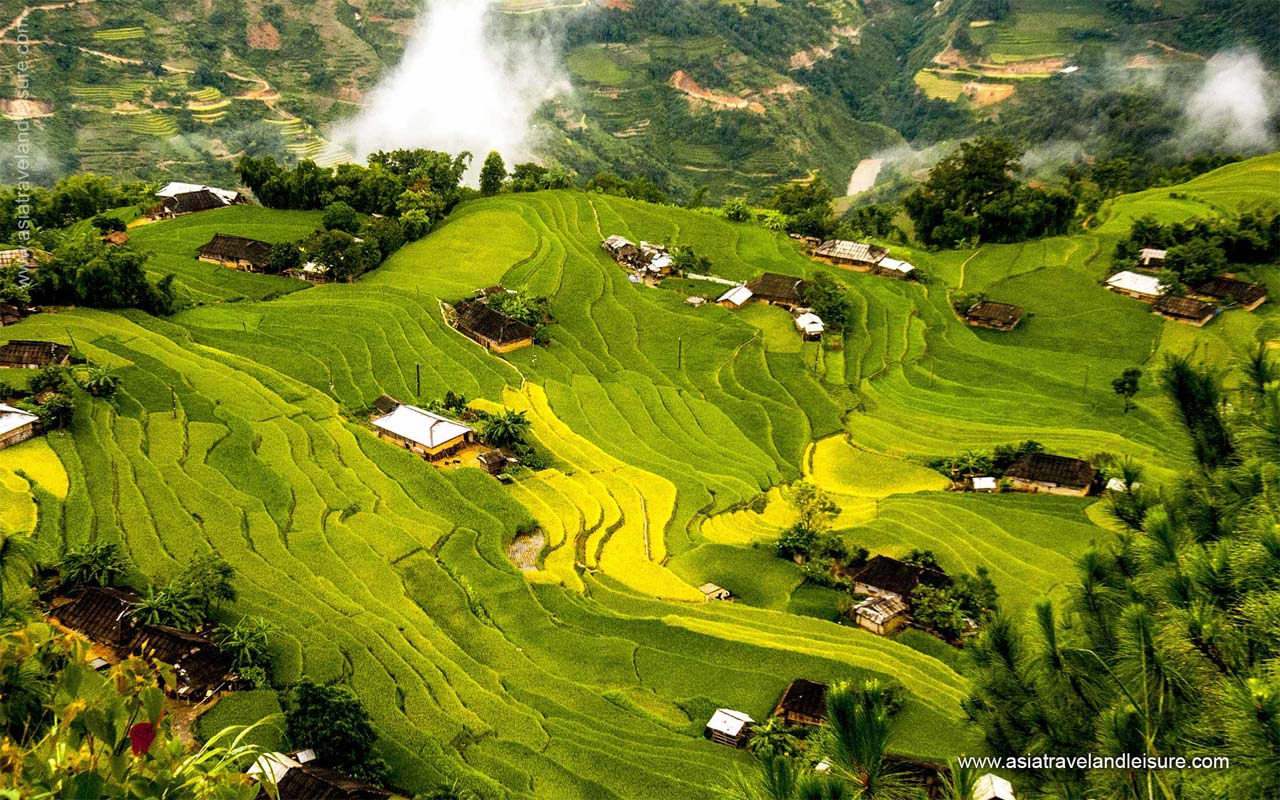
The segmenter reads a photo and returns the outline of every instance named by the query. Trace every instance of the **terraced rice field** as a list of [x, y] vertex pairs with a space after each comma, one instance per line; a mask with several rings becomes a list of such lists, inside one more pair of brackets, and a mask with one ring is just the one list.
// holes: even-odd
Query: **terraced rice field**
[[[705, 798], [746, 756], [703, 741], [699, 730], [714, 707], [729, 706], [762, 719], [792, 677], [830, 680], [874, 674], [902, 681], [911, 696], [895, 727], [897, 751], [935, 758], [978, 749], [959, 708], [967, 686], [952, 657], [926, 642], [884, 639], [825, 620], [834, 599], [800, 582], [797, 568], [758, 548], [790, 521], [778, 487], [805, 475], [832, 491], [845, 509], [836, 525], [853, 542], [890, 554], [928, 546], [950, 570], [987, 565], [1014, 612], [1061, 588], [1073, 556], [1103, 534], [1080, 499], [946, 494], [924, 460], [971, 447], [1035, 438], [1068, 455], [1120, 451], [1171, 470], [1187, 453], [1164, 404], [1145, 391], [1127, 416], [1106, 384], [1116, 372], [1169, 350], [1236, 345], [1250, 329], [1275, 323], [1270, 305], [1243, 321], [1194, 331], [1161, 321], [1097, 286], [1120, 222], [1145, 202], [1124, 197], [1095, 233], [1028, 244], [940, 254], [900, 251], [931, 277], [920, 285], [829, 269], [856, 306], [842, 351], [798, 347], [774, 309], [688, 308], [677, 292], [633, 286], [597, 246], [605, 233], [695, 246], [726, 279], [746, 279], [763, 270], [805, 275], [830, 268], [808, 261], [787, 238], [703, 214], [568, 191], [474, 201], [356, 284], [321, 286], [277, 296], [293, 283], [197, 263], [193, 251], [217, 231], [279, 241], [313, 229], [317, 216], [239, 207], [133, 228], [131, 238], [201, 306], [166, 320], [82, 310], [31, 317], [5, 335], [75, 342], [92, 360], [117, 367], [124, 385], [114, 404], [82, 402], [71, 429], [45, 442], [66, 471], [60, 501], [56, 468], [42, 466], [39, 541], [50, 551], [100, 536], [117, 537], [146, 574], [169, 575], [194, 552], [216, 550], [239, 569], [243, 606], [277, 625], [278, 678], [342, 679], [354, 687], [372, 713], [397, 784], [420, 790], [454, 780], [523, 798]], [[448, 391], [526, 411], [555, 466], [504, 486], [476, 470], [439, 471], [370, 435], [363, 411], [382, 392], [423, 403]], [[498, 282], [551, 298], [551, 344], [498, 359], [443, 324], [438, 303]], [[1180, 188], [1199, 200], [1150, 197], [1163, 214], [1255, 201], [1280, 161], [1272, 156]], [[946, 290], [959, 287], [1028, 306], [1026, 328], [1004, 337], [963, 327], [950, 310]], [[535, 573], [521, 573], [506, 558], [506, 543], [530, 519], [540, 524], [548, 544]], [[738, 603], [705, 603], [692, 588], [708, 579], [735, 590]], [[0, 486], [19, 491], [12, 465], [0, 458]], [[763, 492], [769, 498], [763, 514], [744, 509]]]

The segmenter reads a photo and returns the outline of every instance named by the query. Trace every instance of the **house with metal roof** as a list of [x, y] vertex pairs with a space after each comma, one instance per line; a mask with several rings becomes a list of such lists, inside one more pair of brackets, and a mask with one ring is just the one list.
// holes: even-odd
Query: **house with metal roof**
[[40, 421], [38, 416], [0, 402], [0, 449], [4, 449], [35, 437], [40, 431]]
[[432, 461], [450, 456], [475, 440], [474, 430], [467, 425], [411, 405], [399, 405], [395, 410], [372, 421], [379, 437]]
[[1115, 274], [1109, 277], [1106, 282], [1106, 286], [1109, 290], [1148, 302], [1153, 302], [1164, 293], [1164, 288], [1155, 276], [1126, 270]]
[[717, 300], [717, 304], [730, 309], [736, 309], [740, 308], [749, 302], [754, 296], [752, 290], [745, 285], [738, 285], [724, 292]]
[[1215, 318], [1220, 311], [1219, 307], [1213, 303], [1207, 302], [1193, 298], [1181, 296], [1163, 296], [1156, 300], [1152, 312], [1168, 319], [1196, 327], [1203, 327]]
[[906, 279], [914, 277], [916, 270], [915, 266], [908, 262], [887, 257], [885, 257], [871, 267], [871, 271], [875, 274], [884, 277], [890, 277], [900, 279]]
[[705, 735], [714, 742], [732, 747], [741, 747], [749, 737], [750, 727], [755, 721], [749, 716], [744, 713], [730, 709], [721, 708], [716, 710], [714, 714], [705, 727]]
[[70, 346], [52, 342], [29, 340], [11, 340], [0, 347], [0, 368], [15, 368], [38, 369], [50, 366], [64, 366], [70, 363]]
[[794, 323], [796, 328], [801, 334], [803, 339], [807, 341], [815, 341], [820, 340], [824, 332], [825, 328], [823, 321], [815, 314], [811, 312], [804, 312], [795, 317]]
[[853, 616], [858, 625], [864, 629], [879, 635], [886, 635], [906, 626], [909, 620], [909, 609], [905, 599], [895, 594], [868, 597], [853, 607]]
[[1139, 253], [1138, 261], [1143, 267], [1157, 269], [1162, 268], [1167, 256], [1167, 251], [1163, 249], [1151, 248], [1143, 248]]
[[816, 259], [837, 266], [866, 270], [876, 266], [888, 255], [888, 249], [867, 243], [833, 239], [825, 241], [813, 249], [812, 256]]

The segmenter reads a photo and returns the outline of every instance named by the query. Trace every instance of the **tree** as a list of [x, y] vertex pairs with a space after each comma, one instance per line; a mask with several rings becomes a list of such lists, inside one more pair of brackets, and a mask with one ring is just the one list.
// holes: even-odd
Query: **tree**
[[267, 266], [267, 271], [272, 274], [282, 274], [288, 271], [296, 270], [302, 267], [304, 263], [304, 254], [296, 242], [279, 242], [272, 245]]
[[206, 553], [193, 558], [179, 574], [171, 584], [174, 593], [188, 598], [193, 603], [202, 609], [203, 615], [207, 617], [214, 609], [224, 603], [234, 602], [238, 596], [233, 582], [236, 575], [235, 569], [217, 553]]
[[517, 412], [511, 409], [503, 409], [500, 413], [491, 415], [484, 420], [481, 431], [481, 436], [489, 446], [511, 448], [523, 443], [525, 435], [531, 424], [523, 411]]
[[358, 212], [352, 206], [345, 202], [340, 201], [331, 203], [324, 208], [322, 218], [322, 225], [327, 230], [339, 230], [354, 235], [360, 228], [360, 218]]
[[488, 154], [483, 164], [480, 175], [480, 191], [483, 196], [492, 196], [499, 193], [507, 177], [505, 164], [500, 153], [493, 151]]
[[820, 272], [805, 284], [804, 301], [823, 322], [827, 328], [836, 331], [843, 330], [852, 312], [852, 306], [844, 288], [825, 272]]
[[68, 550], [59, 562], [59, 569], [63, 592], [84, 586], [94, 586], [107, 587], [117, 586], [128, 570], [118, 543], [104, 539], [98, 539], [76, 549]]
[[115, 395], [119, 387], [119, 377], [105, 367], [90, 366], [80, 385], [91, 395], [98, 398], [109, 399]]
[[761, 758], [772, 757], [794, 758], [800, 751], [799, 741], [790, 732], [780, 717], [772, 716], [762, 725], [755, 726], [746, 748], [754, 755]]
[[905, 800], [915, 795], [916, 789], [910, 786], [905, 775], [892, 767], [886, 758], [890, 731], [888, 703], [884, 687], [875, 679], [856, 686], [848, 682], [835, 683], [827, 691], [827, 726], [823, 729], [819, 747], [830, 761], [833, 775], [852, 784], [855, 796], [867, 800]]
[[797, 516], [796, 526], [801, 529], [816, 534], [822, 533], [829, 529], [832, 521], [840, 512], [840, 507], [821, 489], [809, 481], [799, 481], [784, 493]]
[[1123, 411], [1127, 414], [1134, 406], [1133, 400], [1140, 388], [1140, 380], [1142, 376], [1142, 370], [1135, 368], [1126, 368], [1119, 378], [1113, 379], [1112, 384], [1113, 391], [1123, 399]]
[[250, 682], [256, 687], [266, 686], [271, 663], [269, 648], [273, 627], [261, 617], [244, 616], [232, 624], [220, 624], [214, 630], [212, 638], [220, 651], [231, 658], [233, 668], [241, 678]]
[[725, 218], [734, 222], [744, 222], [752, 218], [752, 214], [751, 209], [745, 198], [729, 198], [724, 201], [722, 208]]
[[379, 783], [386, 776], [386, 764], [371, 753], [377, 738], [367, 713], [354, 693], [346, 686], [317, 684], [306, 679], [294, 686], [288, 694], [285, 713], [288, 737], [293, 747], [314, 749], [324, 764], [361, 779]]
[[1178, 276], [1181, 282], [1193, 286], [1203, 283], [1219, 275], [1226, 267], [1226, 257], [1219, 242], [1198, 238], [1168, 248], [1164, 268]]

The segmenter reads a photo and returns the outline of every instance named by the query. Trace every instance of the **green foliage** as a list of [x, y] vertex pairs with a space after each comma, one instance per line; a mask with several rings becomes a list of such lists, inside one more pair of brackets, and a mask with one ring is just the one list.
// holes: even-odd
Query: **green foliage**
[[31, 296], [34, 301], [49, 304], [75, 304], [108, 309], [136, 308], [158, 315], [167, 315], [176, 311], [176, 297], [170, 276], [153, 285], [147, 281], [145, 270], [147, 255], [130, 247], [106, 245], [96, 239], [87, 241], [71, 241], [56, 248], [50, 261], [35, 274]]
[[96, 586], [109, 587], [118, 586], [128, 570], [126, 561], [118, 543], [104, 539], [97, 539], [79, 548], [68, 550], [62, 557], [58, 565], [63, 592], [67, 592], [83, 586]]
[[71, 371], [66, 367], [54, 365], [39, 369], [32, 377], [28, 385], [32, 394], [40, 394], [46, 392], [54, 392], [61, 393], [69, 391], [72, 385]]
[[532, 424], [523, 411], [518, 412], [510, 409], [504, 409], [498, 413], [488, 416], [483, 420], [480, 432], [482, 438], [489, 446], [504, 448], [514, 448], [524, 443], [526, 434]]
[[826, 328], [835, 331], [841, 331], [849, 321], [853, 308], [845, 289], [825, 272], [819, 272], [805, 284], [804, 301], [823, 321]]
[[735, 222], [744, 222], [750, 220], [753, 215], [750, 207], [744, 198], [729, 198], [724, 201], [722, 208], [723, 213], [726, 219]]
[[109, 399], [115, 395], [118, 390], [120, 383], [119, 377], [110, 370], [102, 367], [90, 366], [79, 381], [80, 387], [96, 398]]
[[639, 177], [629, 181], [611, 173], [599, 173], [589, 180], [585, 186], [585, 190], [589, 192], [596, 192], [653, 203], [666, 203], [666, 196], [649, 178]]
[[377, 783], [385, 778], [386, 764], [371, 751], [378, 738], [370, 723], [369, 717], [355, 694], [346, 686], [318, 684], [305, 679], [289, 691], [285, 711], [288, 736], [293, 747], [314, 749], [323, 764], [355, 777]]
[[351, 205], [343, 201], [336, 201], [325, 206], [323, 212], [322, 223], [325, 229], [330, 231], [338, 230], [354, 235], [360, 230], [361, 224], [359, 214]]
[[245, 616], [230, 624], [220, 624], [213, 630], [212, 639], [222, 653], [231, 658], [233, 668], [241, 678], [250, 682], [257, 688], [265, 688], [271, 670], [270, 649], [271, 639], [275, 632], [272, 625], [260, 617]]
[[238, 595], [234, 585], [236, 569], [217, 553], [206, 553], [193, 558], [174, 579], [170, 585], [174, 593], [185, 597], [202, 609], [205, 617], [224, 604], [234, 602]]
[[506, 166], [500, 153], [494, 151], [489, 153], [485, 160], [480, 173], [480, 191], [482, 196], [493, 196], [499, 192], [507, 178]]
[[301, 268], [305, 262], [305, 256], [298, 244], [294, 242], [277, 242], [272, 245], [267, 267], [267, 271], [273, 274], [281, 274], [289, 270], [295, 270]]
[[820, 176], [806, 182], [790, 182], [776, 186], [771, 199], [771, 206], [788, 219], [786, 230], [796, 233], [826, 239], [835, 227], [832, 202], [833, 194], [827, 183]]
[[1111, 384], [1114, 392], [1123, 399], [1123, 409], [1126, 414], [1134, 407], [1133, 399], [1140, 389], [1140, 383], [1143, 372], [1137, 368], [1126, 368], [1119, 377], [1113, 379]]

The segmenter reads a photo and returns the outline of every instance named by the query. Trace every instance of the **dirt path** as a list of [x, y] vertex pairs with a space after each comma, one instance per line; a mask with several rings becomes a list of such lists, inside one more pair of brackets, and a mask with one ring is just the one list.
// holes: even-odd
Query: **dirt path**
[[27, 6], [11, 21], [4, 27], [0, 29], [0, 40], [14, 30], [22, 26], [29, 14], [35, 11], [45, 11], [67, 9], [80, 5], [94, 2], [94, 0], [70, 0], [64, 2], [33, 6]]
[[846, 195], [851, 196], [867, 191], [873, 187], [883, 164], [883, 159], [868, 158], [860, 161], [850, 178]]

